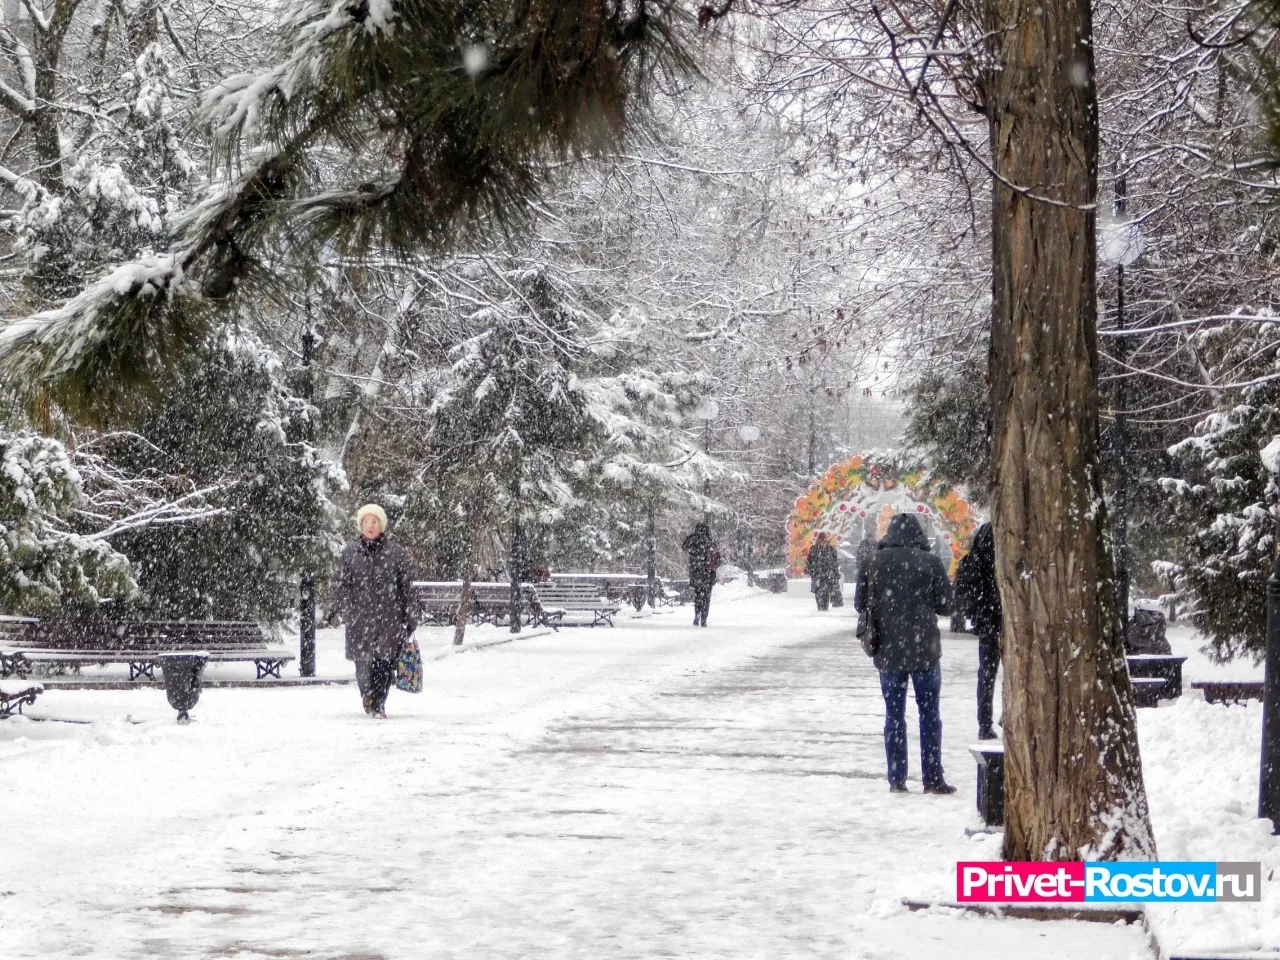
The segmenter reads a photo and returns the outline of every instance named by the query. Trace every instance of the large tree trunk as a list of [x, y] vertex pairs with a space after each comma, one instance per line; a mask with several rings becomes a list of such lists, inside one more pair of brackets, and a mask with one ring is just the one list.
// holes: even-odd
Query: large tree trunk
[[994, 62], [988, 91], [991, 143], [997, 177], [993, 203], [993, 321], [990, 362], [994, 440], [993, 497], [998, 579], [1004, 608], [1005, 857], [1012, 860], [1141, 859], [1155, 856], [1113, 585], [1112, 565], [1103, 538], [1105, 520], [1097, 439], [1097, 375], [1095, 281], [1095, 211], [1098, 143], [1089, 0], [987, 0], [985, 7]]
[[[59, 65], [65, 27], [61, 29], [52, 24], [49, 30], [43, 30], [33, 26], [34, 81], [35, 107], [27, 119], [32, 131], [36, 157], [40, 167], [40, 182], [53, 193], [60, 195], [65, 191], [60, 120], [61, 113], [58, 108], [60, 74]], [[66, 5], [59, 3], [55, 8], [60, 13]]]

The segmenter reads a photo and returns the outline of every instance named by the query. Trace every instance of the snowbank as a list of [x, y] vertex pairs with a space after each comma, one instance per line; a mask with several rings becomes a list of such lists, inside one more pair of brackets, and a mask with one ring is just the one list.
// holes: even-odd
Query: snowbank
[[1261, 703], [1252, 702], [1242, 706], [1212, 705], [1188, 696], [1162, 709], [1139, 711], [1139, 736], [1159, 855], [1161, 860], [1260, 861], [1263, 865], [1263, 900], [1259, 903], [1149, 905], [1147, 914], [1165, 956], [1243, 955], [1265, 950], [1272, 957], [1280, 950], [1280, 838], [1271, 835], [1271, 822], [1256, 818], [1262, 717]]

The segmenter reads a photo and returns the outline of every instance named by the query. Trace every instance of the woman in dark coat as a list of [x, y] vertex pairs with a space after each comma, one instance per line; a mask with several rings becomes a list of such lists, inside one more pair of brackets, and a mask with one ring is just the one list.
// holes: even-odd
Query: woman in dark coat
[[827, 610], [829, 605], [842, 606], [839, 561], [837, 552], [829, 534], [819, 533], [810, 549], [806, 559], [806, 571], [811, 579], [811, 590], [814, 594], [818, 610], [823, 611]]
[[[890, 791], [907, 792], [908, 753], [905, 709], [908, 683], [914, 688], [919, 717], [923, 784], [925, 793], [948, 794], [956, 792], [944, 779], [941, 755], [942, 722], [940, 714], [941, 660], [941, 636], [936, 617], [951, 612], [952, 588], [943, 562], [933, 553], [916, 517], [906, 513], [894, 516], [872, 562], [862, 571], [855, 595], [855, 608], [873, 617], [879, 646], [873, 661], [878, 670], [886, 709], [884, 734]], [[869, 587], [874, 577], [874, 596]]]
[[975, 533], [971, 550], [962, 561], [957, 571], [956, 588], [960, 613], [973, 620], [979, 643], [978, 650], [977, 711], [979, 739], [996, 739], [993, 724], [993, 700], [1001, 653], [1002, 605], [996, 581], [994, 535], [990, 522], [981, 525]]
[[368, 504], [358, 511], [357, 520], [361, 533], [359, 541], [343, 549], [332, 589], [336, 609], [345, 623], [345, 656], [356, 663], [356, 676], [365, 712], [371, 716], [386, 719], [385, 702], [395, 675], [395, 664], [407, 639], [416, 627], [411, 611], [411, 574], [409, 561], [405, 550], [385, 537], [386, 516], [380, 505]]
[[701, 520], [684, 540], [682, 546], [688, 557], [688, 576], [694, 599], [694, 625], [706, 627], [711, 593], [716, 580], [716, 571], [720, 563], [720, 554], [711, 536], [708, 523]]

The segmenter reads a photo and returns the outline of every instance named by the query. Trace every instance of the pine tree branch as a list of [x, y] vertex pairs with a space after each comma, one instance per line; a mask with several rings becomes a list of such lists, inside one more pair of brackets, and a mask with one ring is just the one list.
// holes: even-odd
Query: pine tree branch
[[[57, 383], [68, 403], [147, 384], [159, 368], [218, 321], [214, 311], [253, 275], [267, 250], [280, 251], [297, 274], [310, 270], [320, 248], [332, 241], [359, 256], [379, 246], [400, 254], [448, 248], [474, 232], [504, 229], [528, 217], [529, 199], [550, 176], [549, 162], [575, 156], [590, 145], [616, 139], [626, 127], [628, 108], [642, 103], [647, 74], [656, 68], [693, 69], [677, 37], [681, 14], [674, 2], [646, 0], [628, 12], [608, 0], [541, 0], [476, 8], [406, 0], [392, 8], [302, 0], [293, 6], [282, 37], [286, 54], [278, 65], [257, 76], [231, 78], [207, 94], [202, 110], [215, 127], [223, 169], [233, 169], [241, 149], [253, 150], [251, 167], [177, 219], [175, 241], [167, 253], [118, 268], [60, 308], [0, 327], [0, 370], [31, 386]], [[317, 189], [312, 165], [324, 162], [336, 146], [350, 153], [350, 169], [384, 171], [349, 185]], [[462, 68], [458, 37], [494, 37], [487, 67], [470, 77]]]

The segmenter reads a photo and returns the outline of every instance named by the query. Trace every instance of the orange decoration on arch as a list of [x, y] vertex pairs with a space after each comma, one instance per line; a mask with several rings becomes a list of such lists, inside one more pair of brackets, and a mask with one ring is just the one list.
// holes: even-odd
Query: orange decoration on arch
[[875, 462], [870, 455], [859, 454], [834, 465], [797, 500], [787, 525], [789, 570], [792, 575], [802, 575], [808, 551], [818, 533], [827, 533], [856, 542], [862, 539], [863, 524], [873, 516], [877, 522], [877, 536], [883, 536], [889, 520], [896, 513], [913, 513], [935, 529], [945, 542], [951, 554], [950, 573], [954, 574], [956, 565], [966, 552], [966, 545], [980, 521], [968, 502], [951, 487], [923, 471], [902, 474], [888, 464]]

